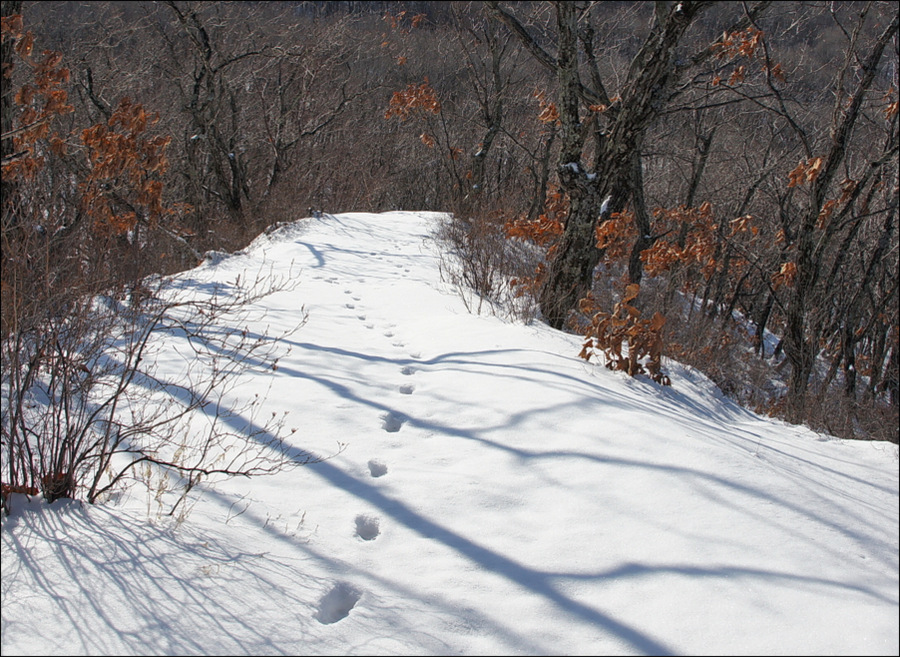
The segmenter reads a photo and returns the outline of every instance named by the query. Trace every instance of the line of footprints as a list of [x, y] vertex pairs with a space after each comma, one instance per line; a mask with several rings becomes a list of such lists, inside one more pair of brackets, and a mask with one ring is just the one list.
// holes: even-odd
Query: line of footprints
[[[360, 600], [364, 592], [349, 582], [338, 582], [320, 599], [315, 617], [322, 624], [333, 624], [345, 618]], [[364, 541], [372, 541], [380, 535], [380, 520], [376, 515], [360, 514], [355, 517], [355, 536]], [[389, 433], [399, 432], [406, 419], [401, 413], [389, 411], [382, 416], [382, 429]], [[378, 459], [370, 459], [367, 464], [370, 476], [376, 478], [386, 475], [388, 471], [387, 465]], [[398, 387], [399, 394], [412, 395], [416, 387], [411, 384], [403, 384]], [[375, 325], [367, 320], [367, 316], [362, 312], [355, 316], [361, 321], [366, 322], [364, 326], [368, 329], [374, 329]], [[401, 375], [412, 376], [417, 370], [409, 364], [401, 368]], [[358, 296], [351, 296], [352, 301], [345, 304], [346, 309], [357, 310], [356, 302], [360, 300]], [[393, 324], [382, 334], [388, 338], [394, 338]], [[406, 344], [397, 340], [391, 343], [393, 347], [402, 348]], [[420, 358], [419, 354], [409, 354], [413, 358]], [[352, 290], [344, 290], [345, 294], [352, 295]], [[336, 279], [329, 279], [329, 282], [336, 282]]]

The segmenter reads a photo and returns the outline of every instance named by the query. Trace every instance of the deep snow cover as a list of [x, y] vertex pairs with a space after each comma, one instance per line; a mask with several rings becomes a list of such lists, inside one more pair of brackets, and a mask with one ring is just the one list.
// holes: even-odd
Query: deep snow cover
[[277, 333], [308, 311], [308, 323], [286, 340], [278, 369], [244, 376], [237, 393], [267, 395], [266, 412], [287, 412], [293, 447], [328, 459], [267, 477], [224, 481], [199, 491], [187, 520], [177, 525], [155, 514], [151, 498], [136, 487], [107, 505], [47, 504], [19, 496], [2, 529], [2, 654], [276, 654], [305, 655], [510, 654], [898, 654], [898, 450], [889, 443], [843, 441], [752, 414], [727, 400], [700, 373], [667, 362], [674, 386], [667, 388], [577, 359], [581, 340], [538, 323], [526, 325], [468, 313], [461, 298], [441, 278], [433, 232], [440, 215], [424, 213], [322, 215], [280, 228], [237, 253], [178, 276], [187, 287], [226, 283], [265, 269], [300, 277], [296, 288], [272, 294], [253, 306], [251, 330]]

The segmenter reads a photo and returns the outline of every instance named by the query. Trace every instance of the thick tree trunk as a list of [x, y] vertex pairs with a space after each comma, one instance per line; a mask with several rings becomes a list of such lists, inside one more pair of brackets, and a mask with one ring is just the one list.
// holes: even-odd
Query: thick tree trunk
[[582, 88], [578, 73], [576, 7], [571, 3], [556, 3], [559, 50], [556, 65], [559, 87], [559, 110], [563, 143], [560, 152], [558, 174], [563, 188], [569, 196], [570, 206], [563, 237], [550, 267], [540, 294], [541, 311], [546, 321], [555, 328], [563, 328], [569, 313], [590, 288], [594, 269], [602, 256], [595, 245], [595, 226], [623, 208], [630, 197], [634, 163], [639, 160], [639, 145], [644, 131], [663, 106], [667, 90], [675, 75], [673, 55], [680, 38], [691, 22], [708, 3], [692, 2], [677, 3], [653, 29], [633, 62], [619, 102], [610, 109], [615, 115], [611, 128], [601, 143], [602, 153], [596, 170], [590, 176], [582, 168], [581, 155], [586, 127], [581, 123], [579, 112]]
[[[561, 186], [569, 197], [570, 208], [563, 235], [550, 266], [539, 296], [542, 315], [551, 326], [562, 329], [570, 312], [590, 288], [594, 269], [602, 256], [595, 245], [595, 226], [623, 208], [635, 190], [633, 167], [640, 154], [640, 140], [649, 125], [667, 106], [675, 95], [675, 84], [692, 68], [715, 56], [717, 50], [712, 43], [689, 57], [675, 58], [675, 50], [687, 29], [701, 13], [715, 3], [685, 0], [678, 2], [654, 2], [654, 25], [631, 64], [617, 98], [611, 101], [602, 80], [593, 47], [594, 35], [590, 22], [593, 3], [553, 2], [556, 14], [556, 57], [509, 11], [492, 1], [485, 3], [492, 14], [510, 30], [540, 65], [555, 72], [558, 82], [558, 104], [561, 144], [557, 170]], [[745, 8], [743, 16], [724, 31], [730, 33], [747, 28], [772, 3], [764, 1]], [[590, 128], [596, 129], [595, 161], [591, 171], [586, 171], [582, 161], [584, 137]], [[642, 230], [630, 270], [635, 280], [640, 278], [639, 254], [645, 242], [652, 239]], [[581, 122], [579, 110], [581, 106], [607, 106], [601, 118], [589, 112], [587, 124]], [[583, 48], [583, 64], [590, 75], [590, 85], [583, 84], [579, 74], [578, 40]], [[605, 124], [601, 131], [594, 122]]]
[[[575, 194], [569, 191], [570, 204], [564, 233], [557, 247], [557, 251], [540, 292], [539, 301], [543, 318], [554, 328], [563, 328], [570, 312], [591, 288], [593, 271], [599, 262], [601, 253], [596, 247], [595, 230], [598, 219], [598, 209], [602, 203], [595, 188], [589, 187], [580, 190]], [[617, 205], [622, 206], [621, 200]]]

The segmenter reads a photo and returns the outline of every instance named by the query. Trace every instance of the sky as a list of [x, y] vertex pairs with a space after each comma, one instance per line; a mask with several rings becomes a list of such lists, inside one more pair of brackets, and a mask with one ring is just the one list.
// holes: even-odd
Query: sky
[[[295, 464], [274, 475], [211, 481], [194, 490], [178, 518], [165, 515], [153, 492], [136, 484], [100, 505], [14, 496], [12, 514], [2, 520], [2, 654], [566, 655], [898, 655], [898, 446], [889, 443], [842, 440], [751, 413], [728, 400], [699, 372], [666, 360], [671, 388], [578, 359], [582, 339], [542, 325], [469, 312], [472, 297], [446, 282], [448, 261], [433, 236], [442, 214], [395, 212], [380, 214], [350, 213], [303, 219], [262, 236], [242, 252], [216, 257], [174, 279], [185, 295], [267, 276], [295, 283], [255, 301], [240, 320], [255, 334], [277, 336], [278, 367], [243, 373], [228, 392], [236, 401], [258, 397], [260, 416], [283, 416]], [[161, 375], [179, 376], [177, 336], [167, 336], [158, 351]]]

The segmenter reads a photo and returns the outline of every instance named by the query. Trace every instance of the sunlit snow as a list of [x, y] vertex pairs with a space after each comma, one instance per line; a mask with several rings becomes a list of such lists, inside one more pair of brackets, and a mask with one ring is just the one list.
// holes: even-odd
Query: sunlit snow
[[271, 271], [300, 279], [293, 289], [274, 293], [252, 307], [249, 330], [274, 335], [294, 325], [304, 309], [309, 321], [283, 342], [278, 368], [244, 376], [234, 394], [266, 396], [265, 414], [286, 412], [294, 451], [325, 460], [267, 477], [219, 482], [192, 495], [190, 512], [181, 523], [160, 515], [151, 494], [136, 488], [102, 506], [60, 501], [50, 506], [18, 495], [2, 529], [2, 653], [12, 654], [255, 654], [330, 655], [693, 654], [898, 655], [898, 449], [890, 443], [843, 441], [755, 415], [728, 401], [698, 372], [667, 362], [671, 388], [579, 360], [580, 340], [536, 322], [528, 325], [469, 313], [462, 298], [441, 277], [434, 230], [441, 215], [425, 213], [321, 214], [272, 231], [241, 253], [217, 258], [178, 277], [188, 289]]

